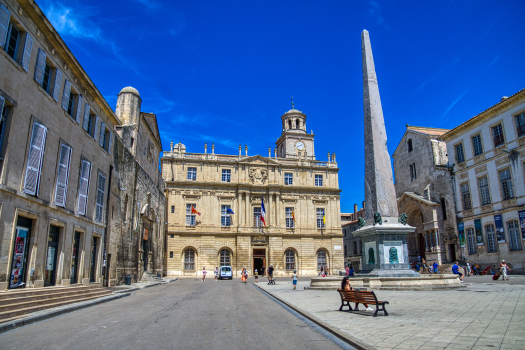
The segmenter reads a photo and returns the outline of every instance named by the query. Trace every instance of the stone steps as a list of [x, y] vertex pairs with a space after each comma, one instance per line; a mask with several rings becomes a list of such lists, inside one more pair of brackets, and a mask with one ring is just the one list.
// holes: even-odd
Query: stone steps
[[0, 323], [26, 316], [31, 313], [51, 308], [111, 295], [111, 291], [98, 287], [83, 286], [81, 287], [65, 287], [14, 291], [12, 292], [0, 293]]

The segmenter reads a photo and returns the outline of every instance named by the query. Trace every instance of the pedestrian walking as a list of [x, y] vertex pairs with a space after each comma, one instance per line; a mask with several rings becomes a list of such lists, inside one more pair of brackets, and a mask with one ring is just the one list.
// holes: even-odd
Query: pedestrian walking
[[471, 269], [470, 265], [470, 261], [468, 260], [467, 259], [466, 269], [466, 273], [467, 277], [470, 277]]
[[217, 281], [218, 277], [218, 267], [216, 267], [214, 271], [214, 281]]
[[293, 287], [294, 291], [296, 289], [297, 281], [297, 275], [296, 271], [294, 271], [291, 277], [293, 280]]
[[349, 276], [349, 268], [347, 264], [345, 271], [346, 269], [346, 275]]
[[453, 274], [455, 274], [459, 275], [460, 281], [462, 284], [463, 282], [463, 275], [459, 270], [459, 266], [457, 260], [453, 266], [452, 265], [452, 270]]
[[207, 272], [204, 266], [203, 269], [202, 273], [203, 275], [202, 280], [204, 283], [205, 279]]
[[241, 282], [245, 282], [245, 272], [246, 268], [244, 266], [241, 272]]
[[507, 266], [507, 265], [505, 261], [506, 260], [502, 260], [502, 263], [500, 265], [500, 269], [502, 277], [503, 277], [502, 280], [509, 280], [507, 276], [507, 270], [510, 271], [512, 270]]
[[260, 273], [261, 271], [261, 276], [264, 276], [266, 269], [265, 271], [265, 266], [262, 266], [261, 270]]
[[324, 267], [322, 266], [321, 265], [320, 272], [318, 275], [319, 276], [323, 276], [324, 278]]
[[272, 263], [268, 269], [268, 276], [270, 283], [273, 279], [273, 274], [274, 270], [273, 265]]
[[[342, 281], [341, 285], [341, 289], [344, 291], [352, 291], [353, 289], [353, 288], [350, 283], [349, 277], [347, 276], [345, 276]], [[363, 304], [366, 308], [367, 311], [373, 311], [373, 309], [368, 306], [368, 304], [363, 303]], [[355, 307], [357, 309], [359, 304], [360, 303], [356, 302]]]
[[247, 283], [248, 276], [248, 272], [246, 268], [244, 270], [244, 282]]
[[255, 283], [258, 283], [258, 271], [259, 270], [255, 269], [254, 274], [255, 279]]

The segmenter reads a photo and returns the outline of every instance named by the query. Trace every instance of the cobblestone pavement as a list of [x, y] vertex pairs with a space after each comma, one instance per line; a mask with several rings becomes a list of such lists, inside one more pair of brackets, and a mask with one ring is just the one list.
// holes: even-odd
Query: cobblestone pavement
[[377, 291], [378, 299], [391, 302], [386, 306], [389, 316], [382, 316], [381, 311], [375, 319], [372, 312], [361, 311], [353, 313], [338, 311], [341, 302], [337, 291], [315, 290], [304, 290], [304, 286], [309, 286], [309, 281], [299, 281], [297, 290], [292, 290], [291, 280], [280, 278], [275, 286], [259, 282], [258, 286], [297, 308], [314, 316], [319, 320], [377, 349], [513, 349], [525, 349], [525, 277], [511, 277], [510, 282], [492, 281], [491, 276], [476, 276], [465, 279], [470, 284], [466, 290], [420, 291]]

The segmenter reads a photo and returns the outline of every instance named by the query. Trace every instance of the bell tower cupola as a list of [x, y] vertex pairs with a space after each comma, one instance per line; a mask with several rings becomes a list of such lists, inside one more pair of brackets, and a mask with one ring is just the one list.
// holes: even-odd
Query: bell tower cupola
[[314, 144], [314, 133], [308, 134], [306, 130], [306, 115], [300, 111], [294, 108], [293, 96], [292, 98], [292, 108], [281, 116], [282, 126], [282, 134], [276, 142], [277, 150], [277, 157], [282, 158], [298, 158], [315, 159]]
[[141, 99], [138, 90], [130, 86], [128, 86], [121, 90], [118, 96], [116, 110], [116, 115], [120, 120], [123, 125], [130, 124], [138, 124], [140, 115], [141, 103]]

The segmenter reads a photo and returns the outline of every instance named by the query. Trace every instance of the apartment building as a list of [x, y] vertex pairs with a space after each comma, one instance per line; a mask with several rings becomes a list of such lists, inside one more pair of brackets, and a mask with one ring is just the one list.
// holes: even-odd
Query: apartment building
[[113, 164], [112, 149], [113, 129], [120, 121], [37, 4], [32, 1], [0, 0], [0, 109], [1, 113], [0, 144], [0, 289], [23, 287], [40, 287], [81, 283], [101, 283], [104, 250], [107, 226], [108, 194]]
[[505, 260], [513, 272], [524, 273], [525, 255], [523, 248], [525, 233], [525, 89], [509, 97], [502, 98], [500, 102], [442, 135], [441, 139], [446, 142], [449, 161], [449, 166], [454, 166], [454, 188], [457, 212], [459, 238], [463, 257], [479, 264], [484, 268], [490, 265], [494, 269], [498, 268], [501, 260]]

